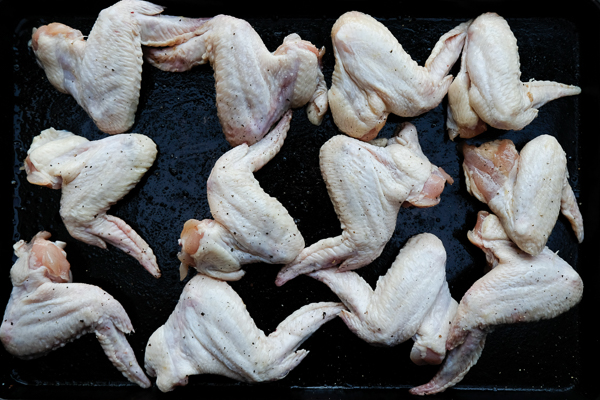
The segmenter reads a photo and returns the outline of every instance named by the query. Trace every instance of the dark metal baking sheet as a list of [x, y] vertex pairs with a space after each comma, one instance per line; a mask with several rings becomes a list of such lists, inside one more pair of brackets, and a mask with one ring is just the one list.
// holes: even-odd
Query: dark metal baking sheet
[[[506, 17], [518, 39], [523, 80], [534, 78], [580, 85], [583, 91], [578, 97], [559, 99], [541, 108], [538, 118], [521, 132], [500, 132], [493, 129], [470, 142], [477, 143], [498, 138], [511, 138], [519, 148], [541, 133], [555, 135], [567, 152], [570, 178], [584, 216], [586, 239], [578, 246], [566, 220], [561, 217], [547, 245], [577, 269], [585, 283], [584, 297], [579, 306], [553, 320], [502, 327], [490, 334], [481, 359], [457, 386], [436, 397], [445, 398], [597, 399], [600, 391], [594, 381], [600, 350], [594, 322], [600, 302], [600, 278], [597, 250], [600, 194], [594, 178], [599, 174], [598, 151], [599, 80], [595, 61], [600, 51], [600, 9], [595, 1], [571, 1], [552, 6], [540, 1], [466, 1], [398, 2], [384, 6], [359, 2], [336, 2], [326, 9], [315, 1], [268, 11], [242, 3], [175, 1], [155, 2], [167, 6], [166, 14], [205, 17], [223, 13], [248, 19], [272, 51], [293, 31], [327, 51], [323, 61], [326, 81], [329, 87], [334, 63], [329, 30], [344, 11], [359, 10], [380, 18], [421, 66], [439, 37], [456, 24], [490, 10]], [[136, 187], [109, 212], [124, 219], [153, 247], [164, 276], [155, 280], [136, 261], [113, 247], [105, 251], [76, 241], [68, 235], [58, 214], [60, 192], [28, 184], [21, 165], [33, 137], [48, 127], [68, 130], [92, 140], [105, 137], [70, 96], [59, 93], [50, 85], [27, 45], [33, 27], [56, 21], [88, 33], [99, 11], [113, 3], [107, 0], [74, 7], [73, 2], [1, 1], [1, 48], [3, 54], [1, 89], [2, 159], [8, 172], [3, 179], [13, 198], [13, 210], [4, 212], [13, 229], [2, 243], [3, 272], [0, 278], [0, 307], [5, 307], [11, 288], [8, 272], [14, 260], [12, 244], [20, 239], [28, 240], [41, 229], [51, 231], [53, 240], [64, 240], [75, 281], [99, 285], [123, 304], [137, 330], [128, 338], [141, 364], [147, 339], [170, 315], [186, 281], [179, 282], [177, 240], [185, 220], [209, 218], [205, 182], [216, 159], [229, 149], [216, 116], [212, 68], [203, 65], [183, 74], [170, 74], [144, 65], [140, 103], [132, 131], [150, 136], [158, 145], [158, 160]], [[189, 385], [167, 394], [130, 385], [108, 361], [93, 335], [87, 335], [42, 358], [23, 362], [0, 348], [0, 398], [48, 398], [70, 396], [135, 398], [213, 396], [232, 398], [253, 394], [281, 398], [409, 398], [408, 388], [427, 382], [439, 367], [417, 367], [409, 360], [411, 341], [392, 348], [372, 347], [351, 334], [338, 318], [325, 325], [302, 345], [311, 352], [284, 380], [253, 386], [211, 375], [191, 376]], [[455, 184], [445, 188], [440, 205], [426, 209], [401, 209], [395, 234], [378, 260], [358, 272], [373, 284], [386, 270], [409, 237], [427, 231], [441, 238], [448, 254], [447, 276], [453, 296], [459, 301], [466, 289], [484, 272], [484, 254], [467, 241], [466, 232], [474, 226], [477, 211], [486, 207], [466, 193], [457, 141], [450, 141], [444, 129], [446, 101], [429, 113], [408, 120], [416, 125], [425, 155], [455, 178]], [[281, 201], [295, 219], [308, 244], [340, 233], [340, 226], [330, 202], [318, 166], [319, 146], [338, 132], [329, 113], [320, 127], [310, 125], [303, 109], [297, 109], [282, 151], [256, 175], [264, 189]], [[289, 313], [310, 302], [336, 299], [323, 284], [301, 276], [278, 288], [273, 283], [280, 266], [256, 264], [245, 266], [246, 276], [233, 284], [259, 327], [269, 334]], [[403, 119], [391, 115], [380, 136], [389, 137]]]

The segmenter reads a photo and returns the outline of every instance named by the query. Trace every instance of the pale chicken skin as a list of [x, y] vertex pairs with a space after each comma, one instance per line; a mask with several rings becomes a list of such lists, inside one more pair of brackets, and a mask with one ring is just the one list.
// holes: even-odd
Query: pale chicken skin
[[239, 280], [245, 273], [240, 267], [245, 264], [256, 263], [285, 264], [291, 262], [304, 247], [304, 240], [293, 219], [283, 205], [275, 198], [267, 194], [260, 186], [253, 173], [260, 169], [278, 153], [286, 137], [292, 114], [290, 109], [274, 129], [260, 141], [250, 146], [245, 143], [233, 148], [218, 159], [207, 181], [207, 197], [213, 219], [198, 220], [192, 219], [186, 222], [182, 231], [179, 243], [181, 247], [179, 258], [181, 262], [181, 279], [185, 277], [190, 266], [202, 273], [224, 280]]
[[461, 60], [460, 72], [452, 83], [448, 92], [448, 109], [447, 128], [451, 140], [457, 137], [468, 138], [478, 135], [487, 130], [487, 125], [504, 130], [521, 130], [531, 122], [538, 114], [538, 109], [548, 102], [562, 97], [577, 95], [582, 91], [579, 87], [550, 81], [538, 81], [520, 82], [521, 73], [517, 41], [505, 19], [494, 13], [484, 13], [477, 18], [469, 25]]
[[446, 33], [438, 40], [424, 66], [419, 66], [403, 49], [400, 43], [384, 25], [367, 14], [353, 11], [343, 14], [334, 24], [331, 34], [335, 58], [335, 67], [332, 78], [332, 84], [328, 94], [329, 106], [336, 126], [347, 135], [366, 141], [374, 139], [385, 124], [390, 113], [403, 117], [413, 117], [424, 113], [438, 106], [446, 94], [453, 78], [448, 73], [458, 58], [464, 43], [468, 23], [463, 23]]
[[512, 141], [507, 139], [485, 143], [479, 147], [463, 145], [464, 160], [463, 165], [468, 191], [479, 200], [487, 204], [500, 220], [508, 236], [524, 251], [532, 255], [539, 254], [544, 247], [554, 227], [561, 212], [570, 222], [578, 241], [582, 243], [584, 236], [583, 220], [573, 191], [568, 181], [565, 153], [556, 139], [548, 135], [541, 135], [526, 144], [519, 154]]
[[354, 334], [371, 344], [377, 346], [394, 346], [413, 338], [414, 344], [410, 356], [412, 361], [417, 365], [441, 363], [446, 353], [446, 341], [451, 323], [457, 308], [457, 303], [451, 296], [445, 276], [446, 254], [443, 244], [435, 235], [425, 233], [412, 237], [400, 251], [396, 259], [386, 274], [380, 277], [374, 290], [362, 277], [353, 271], [339, 272], [332, 268], [317, 271], [308, 275], [329, 286], [348, 309], [340, 312], [340, 317]]
[[302, 250], [296, 259], [282, 268], [275, 282], [279, 286], [299, 275], [339, 265], [340, 271], [357, 269], [369, 264], [378, 257], [394, 232], [399, 209], [404, 202], [420, 207], [428, 207], [436, 205], [447, 181], [453, 183], [452, 178], [441, 169], [430, 163], [422, 151], [418, 139], [416, 128], [411, 123], [403, 123], [395, 135], [381, 147], [343, 135], [334, 136], [323, 145], [320, 151], [320, 169], [330, 197], [342, 228], [341, 236], [323, 239]]
[[153, 163], [157, 154], [157, 148], [152, 140], [142, 134], [120, 134], [95, 141], [91, 141], [67, 131], [60, 131], [50, 128], [34, 138], [24, 163], [28, 181], [34, 184], [62, 190], [60, 204], [60, 215], [71, 236], [85, 243], [105, 249], [108, 243], [131, 255], [149, 272], [157, 278], [161, 275], [155, 256], [149, 245], [125, 222], [117, 217], [107, 214], [108, 209], [133, 189]]
[[163, 48], [144, 48], [146, 60], [162, 70], [177, 72], [186, 71], [197, 65], [209, 63], [214, 71], [217, 112], [226, 139], [233, 146], [245, 143], [252, 145], [262, 138], [287, 110], [307, 105], [308, 118], [314, 124], [320, 124], [328, 108], [326, 83], [321, 69], [321, 60], [325, 48], [319, 50], [311, 43], [302, 39], [296, 34], [289, 34], [274, 52], [269, 51], [258, 34], [247, 21], [225, 15], [218, 15], [208, 20], [197, 32], [197, 36], [179, 45]]
[[325, 323], [335, 318], [344, 307], [341, 303], [331, 302], [312, 303], [302, 307], [283, 320], [273, 332], [267, 335], [257, 327], [238, 294], [224, 281], [197, 274], [186, 285], [177, 305], [165, 324], [156, 330], [149, 339], [145, 354], [145, 367], [149, 376], [156, 377], [156, 384], [161, 391], [166, 392], [187, 384], [189, 375], [206, 374], [217, 374], [239, 381], [252, 383], [278, 380], [282, 379], [307, 356], [308, 351], [303, 349], [298, 350], [299, 346]]
[[193, 36], [193, 30], [201, 26], [204, 20], [158, 15], [163, 11], [163, 7], [141, 0], [123, 0], [101, 11], [89, 35], [84, 36], [81, 31], [56, 22], [34, 29], [30, 43], [39, 64], [44, 70], [49, 81], [60, 92], [70, 94], [87, 113], [102, 132], [109, 134], [123, 133], [130, 129], [135, 121], [135, 115], [139, 101], [143, 58], [142, 45], [157, 46], [165, 46], [179, 43]]
[[97, 286], [73, 282], [69, 263], [64, 250], [66, 243], [49, 241], [50, 233], [40, 232], [28, 243], [22, 240], [14, 245], [15, 256], [19, 257], [9, 272], [13, 287], [0, 328], [0, 339], [5, 348], [10, 354], [23, 359], [32, 359], [43, 356], [88, 333], [94, 333], [105, 353], [116, 368], [130, 381], [144, 388], [150, 387], [151, 383], [139, 365], [125, 335], [133, 332], [131, 321], [121, 304], [110, 295]]
[[469, 240], [485, 252], [491, 270], [472, 285], [461, 300], [451, 326], [446, 345], [448, 352], [446, 359], [435, 377], [428, 383], [410, 390], [412, 394], [422, 395], [439, 393], [457, 384], [476, 363], [484, 348], [486, 336], [498, 325], [534, 321], [553, 318], [571, 309], [581, 300], [583, 291], [583, 282], [575, 270], [555, 253], [545, 247], [539, 255], [532, 256], [520, 250], [506, 235], [500, 221], [495, 215], [481, 211], [474, 229], [468, 233]]

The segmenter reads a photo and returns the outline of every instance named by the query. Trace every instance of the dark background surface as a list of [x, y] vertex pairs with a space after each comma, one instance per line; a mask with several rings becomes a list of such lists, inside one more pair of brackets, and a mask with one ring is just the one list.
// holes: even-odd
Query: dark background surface
[[[208, 18], [221, 12], [249, 20], [272, 52], [292, 32], [327, 50], [323, 60], [325, 78], [329, 87], [334, 64], [330, 27], [344, 11], [359, 10], [379, 18], [421, 66], [440, 36], [459, 23], [491, 10], [505, 16], [518, 40], [523, 79], [552, 80], [582, 87], [582, 95], [553, 101], [542, 107], [535, 121], [520, 132], [491, 130], [468, 142], [473, 144], [504, 137], [514, 141], [518, 149], [539, 134], [555, 135], [567, 153], [570, 178], [584, 216], [586, 239], [579, 246], [565, 218], [561, 216], [547, 245], [577, 269], [585, 283], [584, 297], [579, 306], [552, 320], [497, 328], [489, 337], [480, 360], [457, 386], [436, 397], [449, 399], [494, 398], [597, 399], [600, 391], [594, 381], [600, 356], [595, 321], [600, 300], [597, 246], [600, 196], [595, 180], [598, 173], [598, 144], [599, 87], [596, 59], [599, 52], [600, 9], [593, 1], [570, 1], [549, 8], [545, 2], [475, 1], [397, 2], [386, 7], [361, 1], [333, 3], [331, 9], [310, 1], [268, 11], [243, 3], [163, 1], [166, 14]], [[145, 345], [151, 333], [168, 319], [187, 280], [179, 282], [178, 239], [185, 220], [210, 218], [205, 183], [215, 161], [230, 148], [223, 135], [216, 114], [213, 72], [208, 64], [180, 74], [166, 73], [144, 64], [140, 102], [132, 132], [145, 134], [156, 142], [159, 150], [156, 162], [135, 189], [108, 211], [129, 223], [153, 248], [163, 275], [156, 280], [133, 259], [114, 247], [103, 251], [70, 238], [59, 216], [60, 191], [30, 185], [21, 166], [33, 137], [49, 127], [67, 130], [92, 140], [105, 137], [70, 96], [57, 92], [49, 83], [27, 45], [33, 27], [59, 21], [88, 34], [99, 11], [113, 3], [102, 1], [76, 8], [65, 2], [19, 2], [2, 0], [0, 6], [3, 23], [0, 37], [3, 57], [1, 91], [2, 160], [9, 171], [3, 181], [13, 196], [11, 231], [1, 247], [4, 262], [0, 282], [0, 306], [6, 305], [11, 289], [9, 271], [14, 259], [12, 245], [21, 238], [28, 241], [40, 230], [50, 230], [53, 240], [64, 241], [75, 281], [98, 285], [116, 298], [126, 308], [136, 331], [128, 338], [142, 366]], [[256, 385], [243, 384], [215, 375], [192, 376], [188, 385], [168, 394], [132, 386], [109, 362], [93, 335], [85, 336], [44, 357], [28, 361], [19, 360], [0, 348], [0, 396], [4, 398], [108, 397], [144, 399], [164, 396], [236, 398], [254, 393], [264, 397], [313, 399], [340, 398], [408, 398], [408, 388], [428, 382], [439, 367], [416, 367], [409, 359], [412, 340], [392, 348], [372, 347], [351, 334], [340, 319], [327, 323], [301, 346], [311, 352], [284, 380]], [[391, 116], [378, 137], [390, 137], [398, 123], [407, 120], [416, 125], [424, 153], [456, 180], [444, 190], [440, 204], [428, 209], [404, 208], [399, 213], [396, 231], [380, 257], [373, 264], [357, 271], [372, 284], [388, 269], [402, 246], [415, 234], [428, 231], [442, 239], [448, 255], [447, 276], [453, 297], [457, 300], [484, 273], [485, 255], [467, 240], [466, 232], [474, 227], [477, 211], [488, 208], [466, 192], [459, 149], [462, 140], [450, 141], [445, 130], [446, 100], [423, 116], [407, 119]], [[307, 245], [342, 232], [318, 168], [319, 147], [338, 133], [329, 112], [319, 127], [310, 124], [303, 108], [295, 111], [288, 136], [280, 153], [255, 175], [266, 192], [278, 199], [295, 219]], [[258, 327], [268, 334], [294, 310], [309, 302], [337, 300], [326, 286], [303, 275], [278, 288], [273, 284], [280, 265], [245, 265], [246, 276], [231, 284], [245, 302]]]

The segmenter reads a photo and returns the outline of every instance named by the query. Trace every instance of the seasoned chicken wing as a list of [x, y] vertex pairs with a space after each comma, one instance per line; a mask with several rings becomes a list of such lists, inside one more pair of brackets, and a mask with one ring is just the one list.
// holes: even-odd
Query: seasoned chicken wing
[[135, 355], [126, 338], [125, 334], [133, 332], [131, 321], [120, 303], [107, 293], [98, 287], [81, 283], [73, 283], [70, 265], [66, 258], [65, 242], [49, 242], [50, 232], [40, 232], [28, 243], [22, 240], [14, 245], [15, 254], [18, 258], [10, 272], [13, 289], [0, 328], [0, 338], [7, 351], [18, 358], [31, 359], [40, 357], [88, 333], [94, 333], [111, 362], [130, 381], [144, 388], [149, 388], [151, 384], [136, 360]]
[[335, 124], [343, 132], [353, 137], [366, 141], [374, 139], [385, 124], [389, 113], [405, 117], [414, 117], [435, 108], [445, 96], [453, 79], [448, 73], [458, 58], [464, 43], [468, 22], [461, 24], [442, 36], [434, 47], [424, 67], [418, 65], [403, 49], [400, 43], [384, 25], [370, 16], [359, 12], [354, 11], [343, 14], [334, 24], [331, 34], [335, 58], [335, 67], [332, 78], [332, 85], [328, 93], [329, 104]]
[[548, 135], [541, 135], [527, 143], [519, 154], [512, 141], [507, 139], [485, 143], [479, 147], [464, 145], [463, 149], [464, 159], [463, 165], [468, 191], [481, 201], [487, 204], [500, 220], [508, 236], [524, 251], [533, 255], [539, 254], [544, 247], [556, 223], [558, 216], [562, 212], [570, 222], [579, 242], [583, 240], [584, 235], [583, 220], [573, 190], [569, 184], [565, 153], [556, 139]]
[[403, 201], [419, 207], [429, 207], [438, 204], [445, 182], [454, 182], [442, 169], [432, 165], [422, 151], [418, 139], [416, 128], [410, 122], [401, 125], [394, 137], [388, 140], [384, 148], [343, 135], [334, 136], [322, 146], [320, 153], [320, 167], [331, 200], [342, 227], [342, 234], [336, 237], [323, 239], [304, 249], [295, 260], [284, 267], [278, 274], [276, 282], [279, 286], [299, 275], [325, 268], [339, 266], [340, 271], [357, 269], [369, 264], [379, 256], [392, 235], [396, 226], [397, 215]]
[[53, 23], [34, 29], [31, 42], [31, 46], [38, 62], [44, 70], [49, 81], [59, 91], [73, 96], [77, 102], [88, 114], [100, 130], [109, 134], [121, 133], [130, 129], [134, 122], [139, 99], [143, 58], [142, 45], [163, 46], [177, 44], [194, 36], [193, 31], [204, 23], [204, 19], [193, 19], [158, 15], [163, 11], [163, 7], [141, 0], [121, 0], [112, 6], [101, 11], [87, 39], [80, 31], [59, 23]]
[[189, 266], [196, 268], [199, 272], [224, 280], [238, 280], [245, 274], [240, 265], [262, 262], [273, 264], [285, 264], [291, 262], [304, 247], [304, 240], [293, 219], [283, 205], [275, 198], [264, 192], [253, 173], [261, 168], [278, 153], [287, 135], [292, 114], [290, 109], [271, 132], [258, 142], [250, 146], [244, 143], [230, 150], [218, 159], [207, 181], [207, 197], [213, 219], [198, 220], [192, 219], [185, 223], [179, 243], [181, 247], [179, 258], [181, 262], [181, 278], [186, 277]]
[[145, 57], [150, 63], [163, 70], [178, 72], [188, 70], [197, 65], [210, 63], [214, 71], [216, 90], [217, 113], [227, 140], [233, 146], [245, 143], [252, 145], [266, 135], [271, 127], [291, 108], [298, 108], [308, 103], [307, 110], [309, 121], [319, 125], [328, 108], [326, 84], [321, 69], [321, 59], [325, 50], [319, 50], [311, 43], [302, 39], [296, 34], [289, 34], [274, 52], [269, 52], [258, 34], [247, 21], [224, 15], [219, 15], [210, 19], [196, 32], [197, 36], [179, 45], [162, 48], [144, 48]]
[[34, 184], [62, 190], [60, 205], [60, 214], [67, 229], [73, 237], [85, 243], [103, 248], [109, 243], [136, 258], [146, 270], [156, 277], [160, 277], [160, 271], [151, 248], [132, 228], [119, 218], [106, 214], [109, 208], [128, 193], [137, 184], [148, 169], [152, 166], [157, 154], [157, 148], [152, 140], [142, 134], [121, 134], [95, 141], [91, 141], [67, 131], [60, 131], [50, 128], [35, 137], [24, 162], [28, 181]]
[[187, 283], [177, 305], [165, 324], [159, 328], [151, 335], [146, 348], [145, 367], [148, 374], [157, 377], [156, 384], [161, 391], [166, 392], [187, 384], [189, 375], [204, 374], [215, 374], [245, 382], [262, 382], [282, 379], [304, 359], [309, 351], [297, 348], [321, 326], [337, 316], [344, 307], [341, 303], [328, 302], [307, 304], [288, 316], [269, 336], [257, 327], [238, 294], [225, 282], [198, 273]]
[[478, 214], [477, 224], [474, 229], [468, 233], [469, 240], [484, 251], [492, 269], [472, 285], [461, 300], [451, 326], [446, 345], [448, 352], [446, 359], [435, 377], [428, 383], [410, 390], [412, 394], [423, 395], [441, 392], [461, 381], [470, 368], [477, 362], [483, 350], [487, 334], [499, 325], [521, 322], [527, 322], [553, 318], [575, 306], [581, 300], [583, 289], [583, 282], [575, 270], [555, 253], [545, 247], [539, 255], [532, 256], [520, 250], [508, 237], [496, 216], [483, 211]]
[[488, 124], [495, 128], [507, 130], [521, 130], [537, 116], [539, 108], [548, 102], [561, 97], [576, 95], [582, 91], [579, 87], [548, 81], [530, 81], [525, 83], [520, 80], [520, 65], [517, 41], [506, 20], [495, 13], [485, 13], [476, 18], [469, 26], [461, 60], [460, 72], [452, 83], [448, 92], [448, 112], [447, 127], [451, 140], [458, 136], [465, 138], [473, 137], [485, 131]]
[[353, 271], [339, 272], [334, 269], [324, 269], [308, 274], [329, 286], [348, 309], [341, 311], [340, 316], [354, 334], [371, 344], [378, 346], [393, 346], [413, 338], [414, 344], [410, 357], [417, 364], [440, 364], [445, 357], [446, 343], [451, 321], [456, 311], [457, 303], [451, 296], [445, 274], [446, 254], [443, 244], [435, 235], [424, 233], [411, 238], [401, 250], [388, 272], [377, 281], [375, 290], [359, 275]]

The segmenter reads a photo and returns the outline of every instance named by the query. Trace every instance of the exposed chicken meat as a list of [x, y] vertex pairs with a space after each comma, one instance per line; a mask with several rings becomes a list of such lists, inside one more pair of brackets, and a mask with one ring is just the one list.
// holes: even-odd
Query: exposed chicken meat
[[106, 214], [109, 208], [128, 193], [133, 188], [152, 165], [157, 155], [156, 145], [152, 140], [142, 134], [121, 134], [90, 142], [85, 138], [66, 131], [59, 131], [49, 128], [34, 138], [24, 164], [28, 181], [33, 184], [45, 186], [55, 189], [62, 189], [60, 214], [67, 229], [73, 237], [85, 243], [106, 249], [107, 242], [136, 258], [146, 270], [156, 277], [160, 277], [160, 271], [151, 248], [132, 228], [119, 218]]
[[325, 49], [318, 50], [312, 43], [301, 39], [297, 34], [289, 34], [274, 52], [269, 52], [258, 34], [247, 21], [224, 15], [219, 15], [210, 19], [196, 32], [197, 36], [182, 44], [164, 48], [144, 48], [145, 56], [150, 63], [163, 70], [178, 72], [188, 70], [197, 65], [210, 63], [215, 73], [217, 113], [227, 140], [233, 147], [246, 142], [249, 146], [262, 138], [287, 110], [303, 106], [308, 103], [307, 111], [309, 119], [313, 124], [319, 124], [328, 108], [326, 83], [320, 66]]
[[144, 388], [149, 388], [151, 384], [136, 360], [135, 355], [126, 338], [125, 334], [133, 332], [132, 324], [126, 312], [118, 301], [98, 287], [81, 283], [72, 283], [72, 276], [64, 248], [66, 244], [58, 241], [54, 242], [49, 241], [50, 233], [41, 231], [28, 243], [22, 240], [14, 245], [15, 254], [18, 258], [10, 272], [13, 289], [0, 328], [0, 338], [7, 351], [18, 358], [31, 359], [40, 357], [88, 333], [94, 333], [111, 362], [130, 381]]
[[394, 137], [388, 140], [384, 148], [343, 135], [334, 136], [322, 146], [320, 153], [320, 167], [329, 194], [343, 231], [340, 236], [323, 239], [304, 249], [294, 261], [282, 268], [277, 277], [276, 284], [281, 285], [299, 275], [339, 265], [340, 271], [357, 269], [369, 264], [380, 255], [393, 233], [396, 226], [397, 215], [403, 201], [419, 207], [428, 207], [437, 205], [446, 180], [452, 184], [452, 179], [441, 169], [431, 164], [421, 150], [414, 125], [407, 123], [400, 126]]
[[561, 97], [576, 95], [581, 92], [579, 87], [548, 81], [531, 81], [524, 83], [520, 80], [520, 65], [517, 41], [505, 19], [494, 13], [484, 13], [474, 20], [468, 29], [462, 57], [460, 71], [448, 92], [448, 113], [447, 126], [450, 138], [460, 137], [469, 138], [484, 132], [487, 128], [487, 124], [495, 128], [507, 130], [521, 130], [537, 116], [539, 108], [548, 102]]
[[500, 220], [508, 236], [524, 251], [533, 255], [539, 254], [544, 247], [555, 225], [561, 211], [570, 222], [579, 242], [583, 240], [584, 235], [583, 220], [572, 189], [569, 184], [565, 153], [556, 139], [548, 135], [542, 135], [526, 143], [519, 155], [512, 141], [507, 139], [485, 143], [479, 147], [464, 145], [463, 149], [464, 159], [463, 165], [468, 191], [481, 201], [487, 204]]
[[224, 280], [239, 280], [245, 272], [240, 269], [241, 265], [261, 262], [275, 264], [285, 264], [291, 262], [304, 247], [304, 240], [293, 219], [283, 205], [276, 199], [264, 192], [253, 173], [261, 168], [277, 154], [282, 146], [287, 135], [292, 114], [290, 109], [274, 129], [260, 141], [250, 146], [244, 143], [230, 150], [217, 160], [207, 182], [207, 193], [208, 201], [214, 220], [207, 219], [200, 221], [192, 219], [186, 222], [182, 231], [180, 240], [181, 250], [179, 257], [181, 264], [181, 278], [185, 278], [189, 266], [195, 267], [199, 272]]
[[309, 351], [297, 348], [323, 324], [336, 317], [344, 307], [341, 303], [328, 302], [311, 304], [301, 307], [279, 324], [275, 331], [267, 336], [257, 327], [239, 296], [226, 282], [199, 274], [188, 282], [175, 309], [165, 324], [153, 333], [148, 342], [145, 355], [145, 367], [148, 374], [157, 377], [157, 386], [161, 391], [166, 392], [187, 384], [189, 375], [214, 374], [245, 382], [262, 382], [282, 379], [304, 359]]
[[452, 319], [456, 311], [457, 303], [451, 296], [446, 279], [445, 269], [446, 263], [446, 253], [442, 242], [432, 234], [425, 233], [412, 237], [401, 250], [388, 272], [377, 281], [375, 290], [359, 275], [353, 271], [339, 272], [332, 268], [321, 270], [308, 274], [328, 285], [349, 310], [342, 310], [340, 316], [351, 330], [359, 337], [369, 343], [378, 346], [394, 346], [411, 338], [415, 341], [410, 357], [417, 364], [440, 364], [445, 357], [446, 349], [446, 340]]
[[121, 133], [130, 129], [134, 122], [139, 99], [143, 58], [142, 45], [157, 46], [174, 45], [192, 37], [195, 29], [202, 25], [205, 20], [158, 15], [163, 11], [163, 7], [141, 0], [123, 0], [101, 11], [87, 39], [80, 31], [59, 23], [52, 23], [33, 30], [31, 45], [38, 62], [52, 85], [61, 92], [71, 94], [80, 106], [86, 111], [100, 130], [109, 134]]
[[335, 58], [335, 67], [332, 78], [332, 85], [328, 93], [329, 104], [335, 124], [343, 132], [353, 137], [366, 141], [374, 139], [385, 124], [389, 113], [405, 117], [414, 117], [435, 108], [446, 94], [453, 78], [448, 73], [459, 56], [465, 39], [468, 23], [461, 24], [442, 36], [436, 44], [424, 67], [418, 65], [403, 49], [400, 43], [384, 25], [368, 15], [354, 11], [343, 14], [335, 23], [331, 34]]
[[582, 299], [583, 283], [576, 271], [555, 253], [545, 247], [539, 255], [532, 256], [520, 250], [506, 235], [499, 220], [495, 215], [480, 211], [475, 228], [468, 233], [469, 240], [484, 251], [492, 269], [472, 285], [461, 300], [451, 326], [446, 345], [448, 355], [439, 371], [429, 383], [409, 390], [413, 394], [423, 395], [441, 392], [461, 381], [468, 371], [478, 360], [484, 347], [486, 336], [498, 325], [522, 322], [527, 322], [553, 318], [575, 306]]

